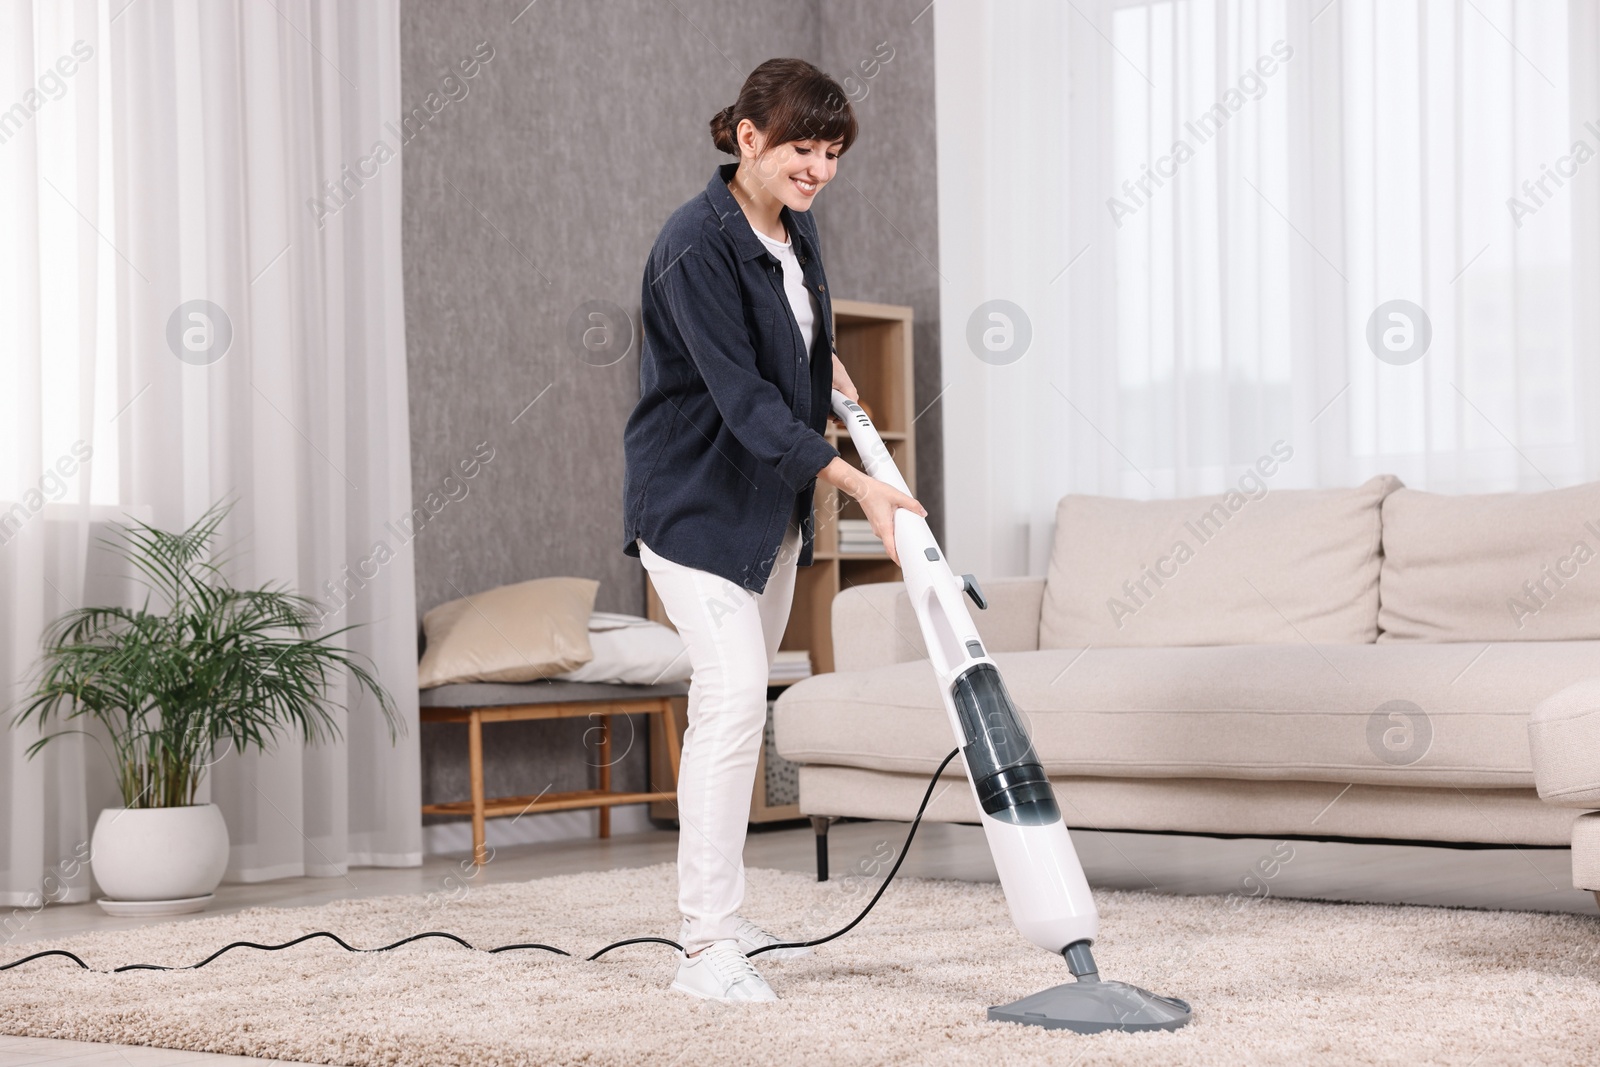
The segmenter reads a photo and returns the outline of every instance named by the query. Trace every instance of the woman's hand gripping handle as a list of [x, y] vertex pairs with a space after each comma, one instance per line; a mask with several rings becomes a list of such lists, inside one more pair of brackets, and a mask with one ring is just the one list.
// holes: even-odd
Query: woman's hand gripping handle
[[869, 473], [859, 470], [840, 457], [835, 457], [819, 474], [819, 478], [849, 495], [860, 504], [875, 536], [879, 538], [892, 561], [899, 564], [894, 528], [894, 510], [902, 507], [926, 519], [927, 512], [921, 504], [906, 491], [908, 487], [872, 423], [857, 403], [836, 388], [832, 392], [833, 412], [848, 429]]

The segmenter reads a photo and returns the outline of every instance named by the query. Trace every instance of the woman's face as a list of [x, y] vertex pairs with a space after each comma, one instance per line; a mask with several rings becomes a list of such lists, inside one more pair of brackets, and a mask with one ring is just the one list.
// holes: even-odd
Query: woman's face
[[751, 126], [750, 139], [740, 138], [745, 162], [751, 163], [750, 173], [759, 186], [793, 211], [803, 212], [810, 209], [818, 193], [834, 176], [843, 142], [836, 141], [831, 143], [813, 139], [788, 142], [770, 147], [765, 146], [763, 136]]

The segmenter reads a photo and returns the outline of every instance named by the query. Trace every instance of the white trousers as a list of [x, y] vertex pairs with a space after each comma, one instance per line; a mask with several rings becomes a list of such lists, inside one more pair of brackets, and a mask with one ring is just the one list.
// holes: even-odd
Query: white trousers
[[765, 731], [767, 677], [786, 625], [792, 601], [800, 542], [799, 528], [791, 521], [763, 592], [757, 595], [718, 576], [666, 560], [639, 541], [640, 556], [667, 614], [686, 644], [692, 672], [678, 786], [679, 843], [678, 856], [679, 906], [687, 925], [682, 938], [686, 952], [695, 952], [717, 940], [732, 939], [745, 889], [743, 854], [756, 766]]

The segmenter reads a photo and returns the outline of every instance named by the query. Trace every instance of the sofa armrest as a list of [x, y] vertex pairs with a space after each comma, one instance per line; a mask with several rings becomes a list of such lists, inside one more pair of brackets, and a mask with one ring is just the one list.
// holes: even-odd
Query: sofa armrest
[[831, 609], [834, 667], [836, 671], [862, 670], [926, 658], [925, 648], [904, 582], [862, 584], [844, 588], [834, 597]]
[[1574, 683], [1542, 700], [1533, 710], [1526, 728], [1535, 783], [1541, 800], [1554, 805], [1592, 810], [1600, 808], [1600, 678], [1591, 677]]
[[1596, 894], [1596, 901], [1600, 904], [1600, 812], [1589, 812], [1578, 817], [1573, 824], [1572, 835], [1572, 877], [1574, 888], [1590, 890]]
[[1024, 576], [980, 580], [989, 606], [988, 610], [971, 612], [987, 650], [991, 652], [1033, 651], [1039, 649], [1039, 632], [1046, 580], [1044, 576]]
[[[835, 671], [861, 670], [927, 658], [920, 628], [903, 582], [858, 585], [843, 589], [832, 603], [832, 628]], [[982, 583], [990, 607], [984, 612], [973, 607], [971, 613], [988, 652], [1036, 651], [1045, 579], [1031, 576], [993, 579]]]

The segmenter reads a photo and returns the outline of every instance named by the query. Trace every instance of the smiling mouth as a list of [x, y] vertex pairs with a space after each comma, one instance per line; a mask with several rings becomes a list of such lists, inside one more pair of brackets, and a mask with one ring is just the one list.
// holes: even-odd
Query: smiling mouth
[[792, 178], [793, 183], [798, 187], [803, 194], [808, 195], [813, 195], [819, 187], [818, 184], [798, 178]]

